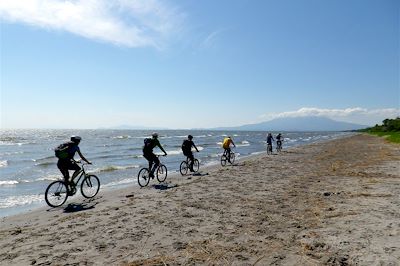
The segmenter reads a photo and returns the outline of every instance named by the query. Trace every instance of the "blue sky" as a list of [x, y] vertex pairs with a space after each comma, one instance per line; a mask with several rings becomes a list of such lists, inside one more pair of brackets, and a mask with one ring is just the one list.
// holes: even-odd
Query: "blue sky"
[[1, 44], [1, 128], [93, 128], [123, 125], [176, 128], [231, 126], [266, 121], [277, 117], [315, 115], [329, 117], [338, 120], [372, 125], [386, 118], [400, 115], [399, 76], [399, 16], [400, 2], [395, 0], [298, 0], [284, 1], [190, 0], [185, 1], [83, 0], [58, 1], [54, 0], [5, 0], [0, 2]]

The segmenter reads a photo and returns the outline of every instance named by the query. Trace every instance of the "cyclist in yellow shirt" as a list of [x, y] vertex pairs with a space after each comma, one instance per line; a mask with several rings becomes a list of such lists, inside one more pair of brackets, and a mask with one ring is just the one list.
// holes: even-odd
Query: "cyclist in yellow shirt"
[[231, 150], [230, 145], [232, 144], [235, 148], [236, 146], [230, 136], [229, 136], [225, 138], [224, 138], [222, 146], [224, 149], [224, 155], [225, 153], [229, 163], [231, 163], [230, 160], [230, 156]]

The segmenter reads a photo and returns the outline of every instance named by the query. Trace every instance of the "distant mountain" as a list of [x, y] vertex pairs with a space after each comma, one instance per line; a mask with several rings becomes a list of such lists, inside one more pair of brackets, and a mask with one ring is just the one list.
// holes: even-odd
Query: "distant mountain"
[[368, 127], [368, 126], [338, 121], [323, 117], [315, 117], [311, 116], [309, 117], [298, 117], [278, 118], [270, 121], [253, 124], [249, 124], [236, 127], [231, 127], [215, 128], [215, 130], [232, 130], [255, 131], [341, 131], [362, 129]]

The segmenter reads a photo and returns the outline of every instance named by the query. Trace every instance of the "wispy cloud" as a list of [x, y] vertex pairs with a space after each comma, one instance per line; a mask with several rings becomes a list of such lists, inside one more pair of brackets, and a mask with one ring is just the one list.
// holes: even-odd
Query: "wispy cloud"
[[203, 48], [209, 48], [216, 44], [215, 43], [217, 39], [217, 36], [221, 34], [224, 30], [225, 31], [224, 29], [221, 29], [214, 31], [207, 35], [207, 37], [200, 43], [200, 47]]
[[322, 117], [326, 117], [337, 120], [356, 123], [368, 124], [372, 125], [376, 123], [380, 123], [383, 119], [390, 118], [394, 118], [400, 115], [400, 108], [369, 109], [358, 107], [349, 108], [341, 109], [328, 109], [309, 107], [304, 107], [295, 111], [291, 111], [279, 113], [269, 113], [261, 115], [260, 118], [264, 120], [269, 120], [277, 118], [292, 117], [318, 116]]
[[150, 46], [160, 48], [164, 46], [164, 41], [179, 31], [180, 26], [186, 16], [175, 7], [167, 6], [166, 1], [154, 0], [36, 0], [2, 0], [0, 3], [0, 19], [13, 23], [22, 23], [37, 27], [54, 30], [66, 31], [89, 39], [93, 39], [129, 47], [141, 47]]

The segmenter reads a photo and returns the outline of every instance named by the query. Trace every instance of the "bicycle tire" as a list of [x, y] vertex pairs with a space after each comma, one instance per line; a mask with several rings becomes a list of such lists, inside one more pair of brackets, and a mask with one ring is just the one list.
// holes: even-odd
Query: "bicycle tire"
[[157, 174], [156, 172], [157, 180], [160, 182], [164, 182], [166, 180], [167, 176], [167, 167], [164, 165], [162, 164], [161, 163], [157, 169]]
[[81, 186], [81, 194], [86, 198], [92, 198], [97, 195], [98, 192], [100, 188], [100, 182], [98, 177], [94, 175], [86, 175], [82, 181]]
[[226, 165], [227, 158], [226, 155], [222, 155], [221, 158], [221, 165], [224, 166]]
[[199, 170], [200, 164], [200, 163], [198, 159], [194, 159], [193, 169], [196, 174]]
[[230, 162], [232, 165], [235, 161], [235, 153], [232, 152], [230, 155]]
[[188, 165], [186, 161], [182, 161], [180, 165], [180, 172], [182, 176], [186, 175], [188, 171], [189, 166]]
[[68, 197], [68, 191], [65, 182], [61, 181], [54, 181], [48, 186], [45, 192], [45, 200], [47, 204], [51, 207], [58, 207], [65, 203]]
[[138, 181], [138, 184], [142, 187], [144, 187], [148, 185], [150, 180], [149, 171], [147, 168], [142, 168], [139, 172], [137, 177]]

